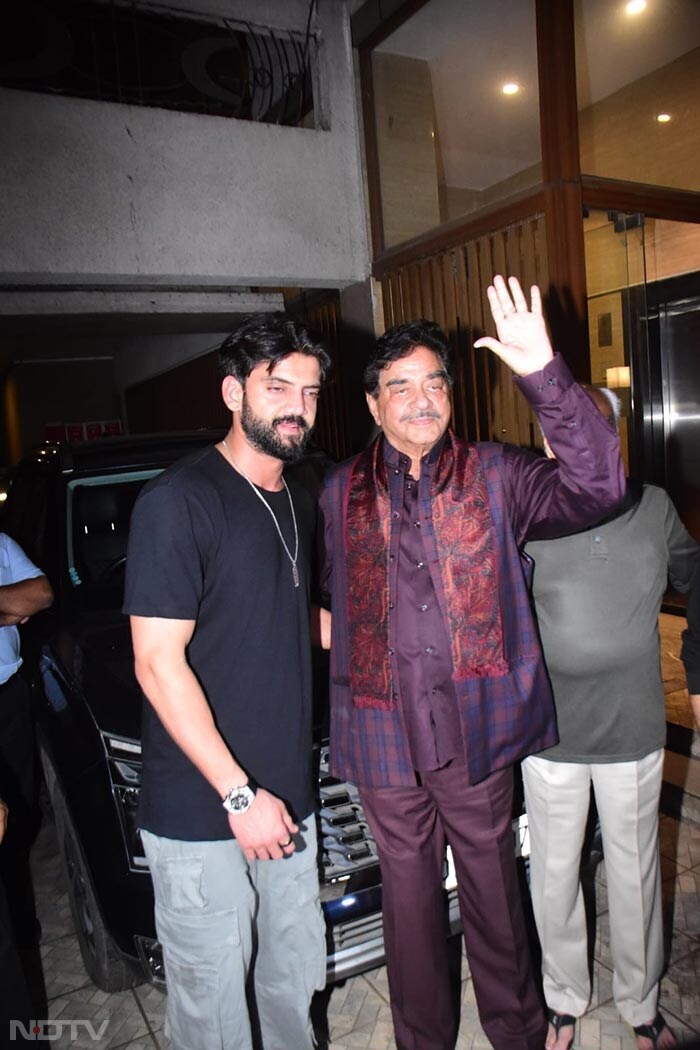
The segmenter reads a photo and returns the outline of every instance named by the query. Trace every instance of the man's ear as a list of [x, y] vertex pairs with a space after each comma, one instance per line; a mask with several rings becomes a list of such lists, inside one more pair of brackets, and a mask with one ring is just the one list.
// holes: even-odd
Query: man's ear
[[232, 412], [241, 411], [244, 389], [240, 381], [235, 376], [225, 376], [222, 382], [221, 388], [222, 398], [227, 408]]
[[369, 410], [377, 426], [381, 426], [381, 422], [377, 406], [377, 399], [371, 394], [366, 392], [366, 399]]

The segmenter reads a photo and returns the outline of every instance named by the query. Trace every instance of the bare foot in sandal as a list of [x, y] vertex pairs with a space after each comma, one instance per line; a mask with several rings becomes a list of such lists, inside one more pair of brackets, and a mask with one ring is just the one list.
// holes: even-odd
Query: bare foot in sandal
[[634, 1026], [634, 1031], [637, 1042], [638, 1050], [671, 1050], [678, 1045], [675, 1035], [658, 1010], [655, 1018], [647, 1024]]
[[574, 1038], [576, 1020], [572, 1015], [558, 1013], [548, 1008], [547, 1015], [549, 1025], [545, 1045], [545, 1050], [572, 1050]]

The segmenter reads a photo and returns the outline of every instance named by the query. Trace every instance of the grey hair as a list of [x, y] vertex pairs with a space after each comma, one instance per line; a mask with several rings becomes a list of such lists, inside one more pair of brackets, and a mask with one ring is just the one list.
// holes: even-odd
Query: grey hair
[[595, 387], [599, 392], [608, 402], [611, 408], [615, 429], [619, 430], [621, 415], [621, 399], [614, 391], [606, 387]]

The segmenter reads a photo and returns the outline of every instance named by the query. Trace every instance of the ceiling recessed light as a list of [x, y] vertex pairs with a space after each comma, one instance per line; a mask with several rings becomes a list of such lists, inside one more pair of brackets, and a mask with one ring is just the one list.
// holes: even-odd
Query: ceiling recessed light
[[659, 113], [656, 117], [657, 122], [662, 123], [668, 123], [671, 119], [671, 115], [667, 113]]
[[512, 82], [508, 82], [503, 85], [501, 90], [504, 95], [513, 95], [517, 94], [520, 90], [519, 84]]
[[642, 12], [647, 7], [647, 0], [629, 0], [625, 8], [627, 15], [636, 15]]

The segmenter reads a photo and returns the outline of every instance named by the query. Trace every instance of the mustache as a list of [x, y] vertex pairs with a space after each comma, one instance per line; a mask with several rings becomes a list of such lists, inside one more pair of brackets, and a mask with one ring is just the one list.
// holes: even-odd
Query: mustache
[[411, 412], [406, 413], [401, 417], [401, 421], [404, 422], [411, 421], [417, 419], [423, 419], [427, 418], [440, 420], [440, 414], [433, 410], [425, 410], [427, 411]]
[[288, 423], [296, 425], [300, 427], [304, 433], [309, 432], [309, 426], [306, 420], [302, 416], [294, 415], [285, 415], [273, 419], [273, 426], [280, 424]]

